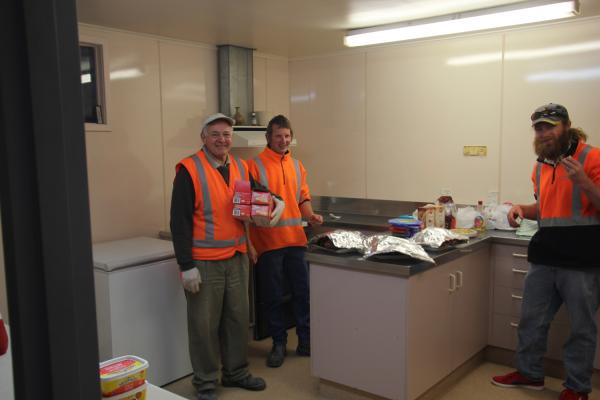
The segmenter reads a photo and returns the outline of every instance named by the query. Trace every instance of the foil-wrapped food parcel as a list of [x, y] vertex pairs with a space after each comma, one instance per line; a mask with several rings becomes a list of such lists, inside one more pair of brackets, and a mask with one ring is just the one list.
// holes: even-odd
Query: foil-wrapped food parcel
[[435, 264], [435, 262], [421, 246], [407, 239], [388, 235], [380, 234], [382, 235], [374, 235], [370, 236], [365, 239], [365, 246], [364, 257], [367, 258], [373, 257], [379, 255], [398, 253], [410, 256], [412, 258], [428, 262]]
[[423, 247], [406, 239], [384, 234], [365, 235], [359, 231], [336, 230], [314, 236], [309, 243], [320, 248], [339, 253], [350, 252], [354, 251], [363, 254], [365, 259], [379, 255], [396, 253], [432, 263], [436, 262], [427, 254]]
[[417, 244], [433, 249], [439, 249], [446, 248], [452, 245], [463, 243], [468, 241], [468, 237], [464, 235], [458, 234], [443, 228], [430, 227], [422, 230], [414, 235], [410, 240]]
[[316, 235], [311, 239], [309, 243], [323, 249], [341, 253], [355, 251], [363, 253], [365, 236], [361, 231], [337, 230]]

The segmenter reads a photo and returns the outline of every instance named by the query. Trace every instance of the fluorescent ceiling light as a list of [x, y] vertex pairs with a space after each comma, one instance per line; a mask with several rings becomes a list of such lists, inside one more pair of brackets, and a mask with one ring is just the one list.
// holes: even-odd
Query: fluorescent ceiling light
[[406, 22], [390, 25], [352, 30], [347, 33], [344, 39], [344, 44], [349, 47], [361, 46], [394, 42], [452, 34], [477, 31], [558, 19], [570, 17], [577, 15], [579, 11], [579, 0], [534, 0], [486, 9]]
[[567, 70], [550, 71], [536, 74], [529, 75], [526, 79], [529, 82], [533, 82], [554, 81], [552, 82], [569, 81], [594, 80], [600, 79], [600, 68], [588, 68], [590, 69]]

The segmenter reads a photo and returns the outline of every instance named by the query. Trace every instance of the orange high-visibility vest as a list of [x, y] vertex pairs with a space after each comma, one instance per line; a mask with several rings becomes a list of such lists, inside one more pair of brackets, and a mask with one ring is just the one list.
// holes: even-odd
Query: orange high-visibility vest
[[292, 158], [289, 150], [284, 156], [266, 147], [254, 160], [248, 160], [248, 165], [253, 178], [274, 193], [282, 197], [285, 203], [285, 208], [280, 219], [275, 227], [263, 227], [251, 226], [250, 234], [253, 245], [259, 255], [267, 251], [293, 246], [306, 246], [307, 240], [302, 224], [302, 218], [299, 206], [303, 201], [310, 200], [309, 188], [306, 182], [306, 172], [299, 160]]
[[210, 163], [202, 149], [193, 155], [180, 161], [176, 167], [177, 172], [182, 167], [186, 168], [191, 177], [195, 191], [195, 209], [193, 219], [193, 230], [192, 259], [197, 260], [222, 260], [234, 256], [236, 251], [246, 253], [246, 243], [243, 223], [232, 216], [234, 185], [235, 181], [240, 179], [249, 180], [247, 164], [239, 158], [229, 155], [233, 161], [229, 164], [230, 177], [228, 186], [219, 172]]
[[[540, 228], [549, 227], [583, 226], [590, 225], [600, 225], [600, 210], [596, 209], [584, 193], [570, 179], [563, 165], [559, 164], [555, 167], [538, 161], [534, 168], [532, 178], [537, 199], [538, 219], [538, 224]], [[600, 149], [593, 148], [580, 141], [572, 157], [582, 164], [585, 172], [596, 185], [600, 185]]]

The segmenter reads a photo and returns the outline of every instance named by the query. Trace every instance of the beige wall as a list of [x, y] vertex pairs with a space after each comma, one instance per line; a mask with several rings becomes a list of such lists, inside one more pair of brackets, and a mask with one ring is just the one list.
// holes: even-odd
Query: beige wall
[[[589, 134], [588, 142], [596, 147], [600, 147], [600, 127], [598, 95], [600, 91], [600, 17], [582, 22], [564, 24], [543, 29], [521, 32], [516, 32], [506, 35], [504, 70], [501, 162], [502, 170], [500, 185], [504, 198], [527, 202], [534, 202], [530, 178], [534, 160], [532, 153], [532, 137], [530, 128], [526, 124], [531, 113], [536, 106], [548, 102], [562, 102], [568, 109], [574, 126], [581, 127]], [[585, 48], [594, 49], [586, 51], [577, 51]]]
[[[489, 191], [499, 191], [501, 200], [531, 202], [530, 171], [535, 158], [531, 149], [532, 136], [528, 118], [534, 108], [546, 102], [561, 102], [569, 108], [575, 125], [584, 127], [590, 135], [590, 143], [600, 147], [600, 124], [597, 119], [597, 94], [600, 89], [600, 18], [549, 25], [542, 27], [357, 50], [315, 58], [290, 60], [290, 87], [291, 113], [300, 143], [297, 154], [307, 166], [314, 194], [401, 200], [434, 201], [442, 189], [450, 189], [457, 202], [472, 203], [485, 198]], [[463, 145], [487, 145], [487, 157], [463, 157]]]
[[93, 242], [117, 239], [139, 235], [154, 235], [165, 226], [164, 210], [163, 158], [159, 52], [158, 41], [152, 38], [82, 27], [79, 34], [105, 40], [109, 73], [114, 76], [118, 71], [139, 70], [140, 76], [124, 79], [109, 79], [110, 91], [108, 118], [112, 132], [86, 132], [86, 141], [92, 234]]
[[[290, 60], [256, 52], [254, 59], [255, 110], [265, 111], [266, 120], [279, 112], [291, 116], [298, 145], [292, 152], [306, 165], [313, 194], [401, 200], [433, 201], [442, 189], [450, 189], [458, 203], [472, 203], [485, 198], [488, 191], [499, 191], [501, 200], [531, 201], [530, 171], [534, 158], [531, 149], [532, 136], [527, 120], [535, 106], [550, 101], [563, 103], [570, 109], [574, 124], [588, 130], [591, 144], [600, 145], [600, 125], [597, 121], [596, 93], [600, 91], [600, 18], [527, 29], [358, 50], [321, 57]], [[81, 35], [104, 38], [108, 46], [110, 71], [136, 68], [143, 73], [137, 78], [110, 80], [111, 132], [90, 132], [86, 133], [93, 242], [123, 238], [138, 235], [153, 235], [168, 227], [171, 185], [176, 161], [198, 149], [200, 121], [208, 114], [217, 110], [216, 49], [212, 46], [81, 25]], [[462, 145], [486, 145], [487, 157], [463, 157]], [[261, 149], [233, 149], [233, 153], [243, 158], [253, 158]]]
[[[209, 114], [218, 111], [217, 47], [196, 43], [192, 43], [80, 24], [80, 35], [88, 40], [98, 39], [104, 41], [108, 54], [108, 69], [113, 75], [109, 82], [109, 114], [110, 132], [86, 132], [86, 139], [92, 232], [93, 242], [99, 242], [141, 235], [156, 236], [160, 230], [168, 229], [171, 190], [177, 161], [195, 151], [201, 146], [199, 132], [203, 119]], [[255, 94], [256, 109], [266, 112], [267, 117], [280, 113], [289, 114], [289, 84], [287, 59], [263, 54], [255, 54], [255, 64], [260, 76]], [[137, 76], [125, 79], [115, 79], [115, 73], [119, 71], [138, 71]], [[253, 157], [259, 149], [238, 149], [233, 152], [245, 158]]]

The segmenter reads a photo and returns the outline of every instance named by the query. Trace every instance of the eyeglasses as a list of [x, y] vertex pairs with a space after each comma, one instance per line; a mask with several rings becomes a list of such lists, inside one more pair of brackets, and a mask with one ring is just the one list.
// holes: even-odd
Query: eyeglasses
[[219, 132], [217, 131], [211, 131], [207, 133], [211, 140], [216, 140], [220, 138], [221, 138], [225, 140], [231, 140], [232, 138], [232, 132], [228, 131]]

